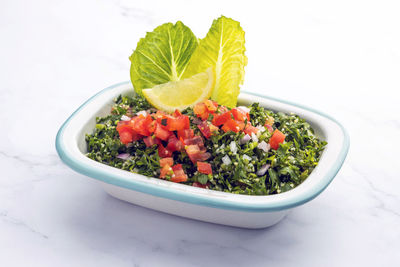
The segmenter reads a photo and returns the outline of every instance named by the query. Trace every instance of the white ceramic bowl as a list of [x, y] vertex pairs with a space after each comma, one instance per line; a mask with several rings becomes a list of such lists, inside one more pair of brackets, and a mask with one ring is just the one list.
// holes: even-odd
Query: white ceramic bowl
[[93, 131], [96, 117], [109, 114], [114, 98], [121, 94], [125, 95], [134, 93], [130, 82], [124, 82], [104, 89], [87, 101], [73, 113], [61, 127], [56, 138], [56, 148], [61, 159], [69, 166], [78, 172], [98, 180], [107, 193], [115, 197], [138, 205], [172, 214], [203, 221], [233, 226], [249, 228], [261, 228], [273, 225], [279, 221], [293, 208], [311, 200], [322, 192], [330, 183], [344, 162], [349, 146], [349, 138], [344, 128], [335, 120], [329, 116], [317, 111], [299, 105], [276, 99], [251, 93], [242, 92], [239, 97], [239, 103], [247, 105], [256, 102], [269, 109], [287, 113], [292, 112], [300, 116], [310, 123], [320, 138], [328, 142], [318, 165], [302, 184], [291, 190], [280, 194], [265, 196], [256, 196], [240, 195], [199, 188], [171, 182], [155, 178], [151, 178], [105, 165], [90, 159], [85, 156], [87, 149], [84, 135]]

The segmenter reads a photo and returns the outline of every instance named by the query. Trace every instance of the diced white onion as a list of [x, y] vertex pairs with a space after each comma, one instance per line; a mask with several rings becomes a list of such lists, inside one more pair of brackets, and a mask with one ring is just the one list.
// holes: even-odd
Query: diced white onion
[[268, 152], [270, 149], [270, 145], [264, 141], [263, 141], [259, 143], [257, 147], [258, 148], [264, 151], [264, 152]]
[[253, 142], [258, 142], [258, 138], [253, 132], [251, 135], [251, 140], [252, 138]]
[[231, 164], [231, 160], [228, 155], [224, 155], [226, 156], [222, 157], [222, 162], [226, 165], [230, 165]]
[[257, 171], [257, 175], [259, 176], [263, 176], [269, 168], [270, 166], [270, 164], [266, 164], [264, 165]]
[[130, 154], [128, 153], [121, 153], [123, 154], [119, 154], [117, 157], [117, 158], [125, 160], [129, 158], [130, 156]]
[[231, 141], [230, 146], [230, 150], [233, 151], [231, 152], [235, 154], [236, 153], [238, 149], [235, 141]]
[[266, 131], [265, 127], [261, 125], [257, 125], [256, 128], [261, 132], [262, 132]]
[[130, 121], [131, 119], [131, 118], [125, 115], [122, 115], [121, 118], [122, 121]]
[[251, 157], [245, 154], [243, 155], [243, 159], [245, 159], [249, 161], [253, 160], [252, 159]]
[[136, 113], [139, 117], [139, 115], [143, 115], [145, 118], [147, 116], [147, 112], [144, 110], [138, 112]]
[[239, 144], [241, 144], [241, 145], [246, 143], [251, 140], [251, 138], [247, 133], [244, 137], [239, 140]]
[[248, 107], [244, 106], [239, 106], [238, 109], [240, 109], [245, 112], [248, 113], [250, 112], [250, 109]]

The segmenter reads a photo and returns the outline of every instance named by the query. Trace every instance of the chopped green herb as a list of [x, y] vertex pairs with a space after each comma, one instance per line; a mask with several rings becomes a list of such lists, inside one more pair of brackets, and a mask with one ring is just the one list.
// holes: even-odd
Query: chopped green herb
[[[204, 140], [205, 149], [212, 155], [207, 161], [212, 167], [213, 173], [208, 175], [200, 173], [184, 151], [173, 153], [173, 159], [176, 164], [181, 164], [189, 179], [184, 184], [191, 185], [195, 182], [208, 186], [209, 189], [239, 194], [256, 195], [269, 195], [285, 192], [301, 184], [309, 175], [318, 163], [326, 143], [318, 139], [310, 125], [303, 119], [294, 114], [277, 113], [260, 107], [258, 103], [250, 105], [250, 124], [261, 127], [273, 118], [274, 126], [286, 135], [285, 142], [281, 144], [277, 150], [271, 149], [266, 151], [260, 148], [262, 142], [268, 143], [273, 133], [267, 130], [260, 131], [256, 138], [252, 138], [246, 142], [242, 142], [245, 132], [236, 133], [231, 131], [220, 133]], [[139, 96], [130, 97], [126, 96], [120, 96], [116, 98], [110, 115], [96, 119], [96, 124], [93, 134], [86, 134], [88, 157], [99, 162], [128, 171], [152, 177], [158, 177], [160, 173], [160, 159], [158, 153], [157, 144], [147, 148], [144, 141], [140, 140], [125, 145], [121, 143], [116, 127], [122, 115], [133, 116], [139, 111], [151, 109], [151, 105], [143, 98]], [[190, 125], [196, 134], [201, 135], [198, 126], [192, 122], [199, 119], [194, 116], [193, 109], [189, 108], [181, 112], [190, 118]], [[117, 156], [127, 153], [131, 156], [126, 159], [121, 159]], [[229, 156], [229, 162], [225, 164], [223, 158]], [[166, 126], [167, 122], [162, 120], [161, 124]], [[270, 167], [265, 172], [266, 164]], [[213, 115], [207, 120], [212, 121]]]

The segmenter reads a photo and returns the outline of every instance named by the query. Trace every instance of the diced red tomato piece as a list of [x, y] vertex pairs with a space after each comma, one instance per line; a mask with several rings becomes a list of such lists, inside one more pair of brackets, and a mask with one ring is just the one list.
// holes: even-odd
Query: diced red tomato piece
[[213, 113], [217, 110], [218, 106], [219, 105], [215, 102], [210, 100], [205, 100], [204, 103], [208, 111], [208, 112]]
[[172, 167], [169, 165], [167, 164], [163, 166], [160, 171], [160, 178], [166, 178], [166, 176], [168, 176], [172, 177], [172, 176], [174, 173]]
[[204, 137], [208, 139], [211, 135], [212, 134], [208, 123], [207, 121], [204, 121], [198, 125], [198, 127], [203, 135], [204, 135]]
[[185, 139], [184, 141], [185, 145], [195, 145], [199, 146], [200, 150], [202, 148], [204, 148], [204, 143], [203, 139], [199, 136], [194, 136], [193, 138]]
[[167, 121], [167, 130], [172, 131], [179, 131], [181, 130], [190, 128], [190, 121], [188, 116], [184, 115], [181, 115], [177, 117], [168, 118]]
[[233, 119], [229, 119], [229, 120], [225, 122], [222, 128], [223, 131], [224, 129], [224, 132], [232, 131], [236, 133], [239, 132], [242, 127], [244, 127], [244, 123], [242, 121], [243, 125]]
[[120, 141], [124, 144], [127, 144], [140, 139], [142, 137], [132, 129], [129, 123], [129, 121], [120, 121], [117, 125], [116, 129], [117, 129], [118, 132], [120, 137]]
[[245, 127], [245, 122], [241, 121], [236, 121], [237, 125], [238, 123], [239, 131], [243, 131]]
[[157, 120], [158, 123], [161, 123], [161, 119], [165, 117], [164, 116], [168, 115], [164, 112], [160, 110], [156, 110], [158, 111], [154, 114], [152, 114], [153, 118], [156, 120]]
[[181, 141], [176, 138], [175, 134], [171, 134], [169, 138], [168, 139], [167, 149], [173, 152], [176, 151], [181, 151], [183, 149], [183, 145]]
[[192, 185], [192, 186], [202, 188], [206, 188], [204, 189], [208, 188], [208, 183], [203, 185], [204, 184], [202, 184], [198, 182], [194, 182]]
[[235, 120], [241, 121], [245, 121], [247, 118], [249, 121], [248, 114], [248, 113], [238, 108], [235, 108], [231, 110], [231, 112]]
[[182, 114], [177, 108], [172, 115], [175, 117], [178, 117], [182, 115]]
[[161, 143], [159, 139], [154, 136], [150, 136], [143, 138], [143, 140], [146, 145], [146, 147], [150, 147], [154, 145], [155, 144], [159, 144]]
[[151, 116], [146, 116], [145, 118], [142, 114], [131, 119], [130, 124], [130, 125], [135, 132], [144, 136], [149, 136], [150, 134], [150, 132], [148, 130], [148, 126], [152, 121], [152, 120]]
[[225, 124], [228, 120], [232, 119], [231, 112], [229, 111], [226, 112], [219, 115], [214, 115], [212, 122], [214, 125], [219, 126]]
[[167, 157], [171, 157], [172, 155], [172, 151], [170, 151], [170, 150], [166, 148], [160, 143], [158, 146], [158, 151], [159, 157], [163, 158]]
[[173, 182], [183, 182], [187, 181], [188, 178], [183, 169], [181, 164], [177, 164], [177, 165], [172, 166], [172, 169], [174, 174], [171, 178], [170, 180]]
[[193, 163], [195, 163], [198, 161], [204, 161], [208, 159], [211, 155], [210, 153], [200, 150], [199, 146], [197, 145], [187, 145], [186, 148], [186, 152]]
[[181, 130], [177, 132], [178, 134], [178, 138], [181, 140], [183, 140], [191, 138], [194, 136], [194, 131], [191, 129], [183, 129], [185, 130]]
[[173, 164], [174, 162], [172, 157], [169, 157], [165, 158], [161, 158], [160, 161], [160, 166], [163, 167], [166, 165], [173, 166]]
[[286, 136], [282, 132], [277, 129], [276, 128], [272, 136], [269, 141], [270, 146], [271, 148], [276, 150], [278, 149], [280, 144], [284, 142]]
[[161, 124], [157, 123], [157, 125], [154, 133], [156, 137], [162, 140], [167, 141], [169, 137], [171, 134], [172, 133], [167, 130], [163, 129], [163, 127], [161, 127]]
[[153, 120], [151, 123], [147, 124], [147, 129], [149, 132], [150, 133], [154, 133], [156, 128], [157, 122], [156, 120]]
[[119, 121], [116, 127], [116, 130], [119, 132], [126, 130], [132, 130], [132, 129], [129, 125], [129, 121]]
[[200, 173], [207, 174], [212, 174], [212, 169], [211, 164], [203, 162], [198, 161], [197, 164], [197, 168]]
[[195, 115], [196, 115], [202, 119], [202, 120], [206, 120], [208, 118], [209, 114], [206, 104], [203, 102], [196, 104], [193, 109]]
[[249, 123], [248, 123], [245, 128], [244, 131], [247, 134], [251, 136], [252, 133], [257, 134], [259, 130], [259, 129], [253, 126]]
[[120, 140], [123, 144], [127, 144], [133, 142], [133, 133], [130, 131], [123, 131], [119, 133], [120, 139]]

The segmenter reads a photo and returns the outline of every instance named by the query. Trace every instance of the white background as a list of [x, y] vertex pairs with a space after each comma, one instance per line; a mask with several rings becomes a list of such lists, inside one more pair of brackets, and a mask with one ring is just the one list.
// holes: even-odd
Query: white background
[[[400, 7], [397, 1], [145, 1], [4, 1], [0, 2], [0, 266], [268, 266], [394, 266], [400, 262], [400, 174], [399, 169], [400, 105]], [[180, 20], [190, 27], [198, 37], [204, 37], [214, 18], [222, 14], [238, 20], [246, 32], [246, 45], [248, 60], [244, 89], [307, 105], [330, 114], [342, 122], [350, 133], [351, 146], [347, 160], [331, 185], [315, 200], [295, 210], [276, 226], [262, 230], [245, 230], [199, 222], [164, 214], [122, 202], [109, 196], [92, 180], [74, 172], [60, 161], [54, 147], [55, 136], [60, 126], [77, 107], [96, 92], [114, 83], [129, 80], [129, 57], [140, 37], [160, 24]]]

